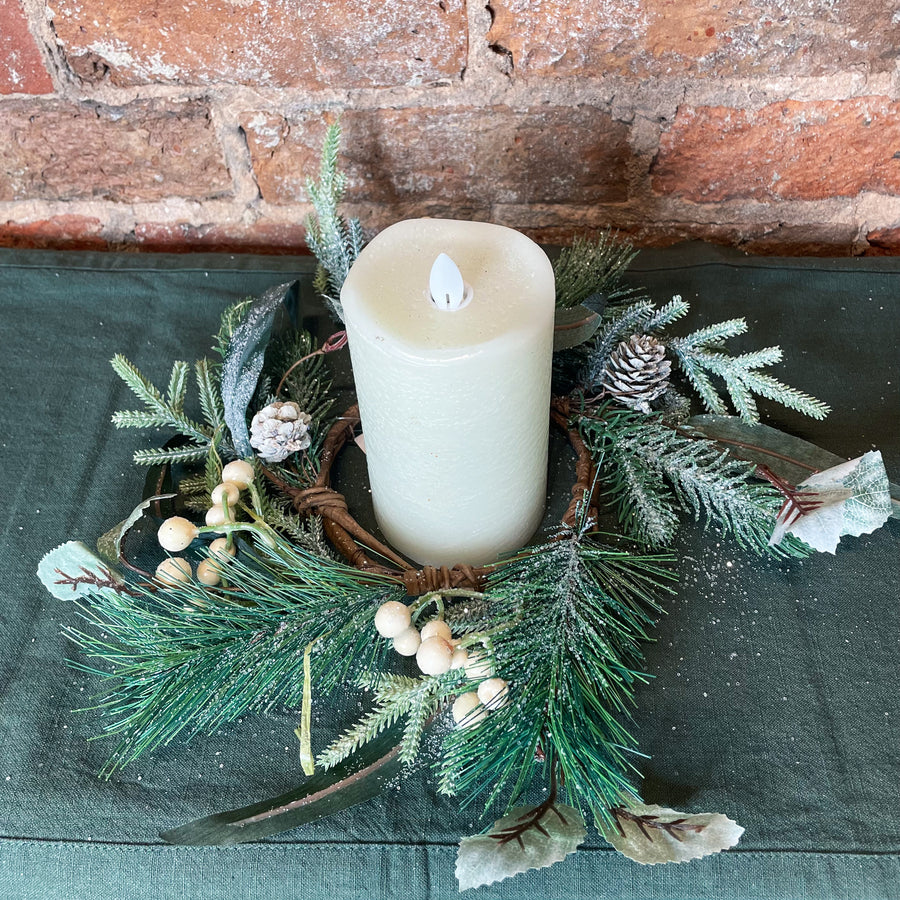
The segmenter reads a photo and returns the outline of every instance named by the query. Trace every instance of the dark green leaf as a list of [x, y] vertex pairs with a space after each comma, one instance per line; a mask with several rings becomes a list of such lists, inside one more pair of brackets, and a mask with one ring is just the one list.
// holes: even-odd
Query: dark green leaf
[[246, 410], [256, 388], [276, 311], [296, 282], [276, 285], [253, 301], [240, 323], [231, 335], [227, 354], [222, 366], [220, 385], [226, 423], [230, 431], [235, 449], [239, 456], [245, 457], [253, 455], [246, 423]]
[[556, 352], [578, 346], [591, 338], [599, 326], [601, 320], [599, 315], [591, 309], [584, 305], [580, 305], [573, 308], [557, 308], [555, 317], [554, 340], [553, 350]]
[[162, 838], [172, 844], [195, 846], [226, 846], [259, 839], [288, 830], [370, 800], [379, 794], [387, 782], [399, 773], [400, 729], [395, 727], [386, 731], [345, 762], [336, 766], [327, 773], [308, 778], [300, 787], [283, 795], [241, 808], [208, 816], [161, 833]]
[[[707, 437], [727, 446], [732, 455], [766, 467], [774, 473], [792, 484], [798, 484], [815, 472], [826, 470], [847, 461], [842, 457], [811, 443], [762, 424], [749, 424], [736, 417], [709, 415], [700, 415], [690, 419], [687, 425]], [[890, 489], [894, 518], [900, 517], [900, 486], [892, 483]]]

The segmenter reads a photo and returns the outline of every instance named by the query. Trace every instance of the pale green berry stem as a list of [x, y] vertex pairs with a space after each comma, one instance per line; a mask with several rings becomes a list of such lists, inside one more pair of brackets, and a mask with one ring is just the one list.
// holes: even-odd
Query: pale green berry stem
[[412, 617], [417, 618], [429, 604], [434, 603], [438, 610], [438, 619], [443, 620], [445, 612], [443, 598], [456, 598], [463, 597], [472, 599], [484, 599], [484, 594], [474, 590], [463, 588], [447, 588], [422, 595], [414, 605], [411, 611]]

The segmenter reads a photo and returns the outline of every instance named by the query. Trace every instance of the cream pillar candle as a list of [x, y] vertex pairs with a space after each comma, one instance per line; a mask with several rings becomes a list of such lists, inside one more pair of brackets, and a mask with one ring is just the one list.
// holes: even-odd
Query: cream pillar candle
[[551, 264], [539, 246], [516, 231], [492, 224], [438, 219], [400, 221], [377, 235], [363, 250], [347, 276], [341, 295], [364, 436], [375, 515], [388, 542], [417, 563], [434, 565], [485, 564], [525, 544], [540, 523], [545, 505], [555, 288]]

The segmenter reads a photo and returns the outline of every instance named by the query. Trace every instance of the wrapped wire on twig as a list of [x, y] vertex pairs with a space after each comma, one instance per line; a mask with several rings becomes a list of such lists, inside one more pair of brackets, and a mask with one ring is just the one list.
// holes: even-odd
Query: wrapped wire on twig
[[[315, 514], [322, 518], [325, 534], [348, 563], [361, 570], [394, 577], [403, 584], [410, 596], [418, 596], [432, 591], [454, 588], [482, 589], [486, 578], [496, 565], [474, 566], [461, 563], [448, 567], [427, 566], [416, 568], [358, 524], [351, 514], [344, 496], [330, 486], [331, 469], [341, 450], [352, 438], [360, 420], [358, 407], [354, 405], [338, 418], [325, 437], [320, 454], [319, 472], [313, 485], [303, 488], [289, 485], [268, 469], [263, 470], [267, 478], [291, 499], [293, 507], [298, 513]], [[586, 497], [590, 496], [595, 473], [590, 453], [577, 431], [569, 426], [569, 401], [554, 397], [551, 402], [550, 415], [553, 422], [567, 432], [569, 442], [576, 453], [575, 480], [571, 490], [572, 499], [562, 519], [563, 524], [575, 528]], [[587, 513], [588, 520], [597, 521], [597, 511], [592, 506]], [[382, 558], [377, 562], [370, 553]]]

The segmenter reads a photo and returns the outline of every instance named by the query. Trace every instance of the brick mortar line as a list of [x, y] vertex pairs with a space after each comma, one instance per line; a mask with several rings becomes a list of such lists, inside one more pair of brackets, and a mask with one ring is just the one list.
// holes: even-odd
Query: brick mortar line
[[771, 79], [735, 78], [712, 79], [708, 81], [673, 78], [626, 79], [621, 76], [517, 78], [503, 83], [467, 72], [463, 80], [444, 85], [397, 86], [381, 88], [342, 88], [311, 90], [300, 88], [265, 88], [222, 82], [207, 84], [171, 84], [151, 83], [120, 88], [109, 84], [72, 83], [60, 87], [54, 95], [11, 94], [0, 96], [0, 102], [27, 99], [37, 102], [55, 100], [74, 104], [92, 101], [117, 108], [141, 100], [179, 102], [189, 99], [204, 99], [227, 106], [236, 103], [263, 110], [313, 110], [337, 107], [358, 110], [397, 108], [503, 105], [518, 110], [544, 105], [571, 107], [588, 104], [602, 106], [612, 102], [650, 117], [682, 104], [693, 107], [722, 106], [754, 112], [776, 102], [837, 102], [869, 97], [885, 97], [893, 101], [900, 99], [900, 85], [895, 75], [866, 76], [850, 72], [820, 77]]
[[[700, 226], [769, 224], [776, 220], [786, 225], [809, 225], [823, 223], [853, 225], [864, 224], [875, 206], [900, 221], [900, 197], [866, 192], [858, 196], [817, 201], [791, 200], [769, 202], [739, 200], [699, 204], [662, 195], [653, 195], [654, 213], [652, 220], [648, 220], [645, 202], [639, 197], [623, 203], [493, 203], [490, 208], [498, 213], [513, 214], [520, 212], [549, 216], [564, 224], [567, 219], [577, 220], [584, 213], [593, 213], [626, 224], [695, 224]], [[178, 221], [191, 225], [220, 224], [247, 225], [259, 221], [275, 224], [301, 223], [312, 207], [307, 203], [276, 204], [263, 200], [188, 200], [176, 197], [163, 200], [128, 203], [103, 200], [44, 200], [0, 201], [0, 218], [22, 223], [69, 215], [110, 221], [154, 224]], [[364, 222], [391, 207], [387, 204], [347, 203], [346, 214], [358, 216]], [[410, 207], [421, 204], [421, 197], [408, 200]], [[247, 221], [247, 211], [254, 213], [252, 221]]]

